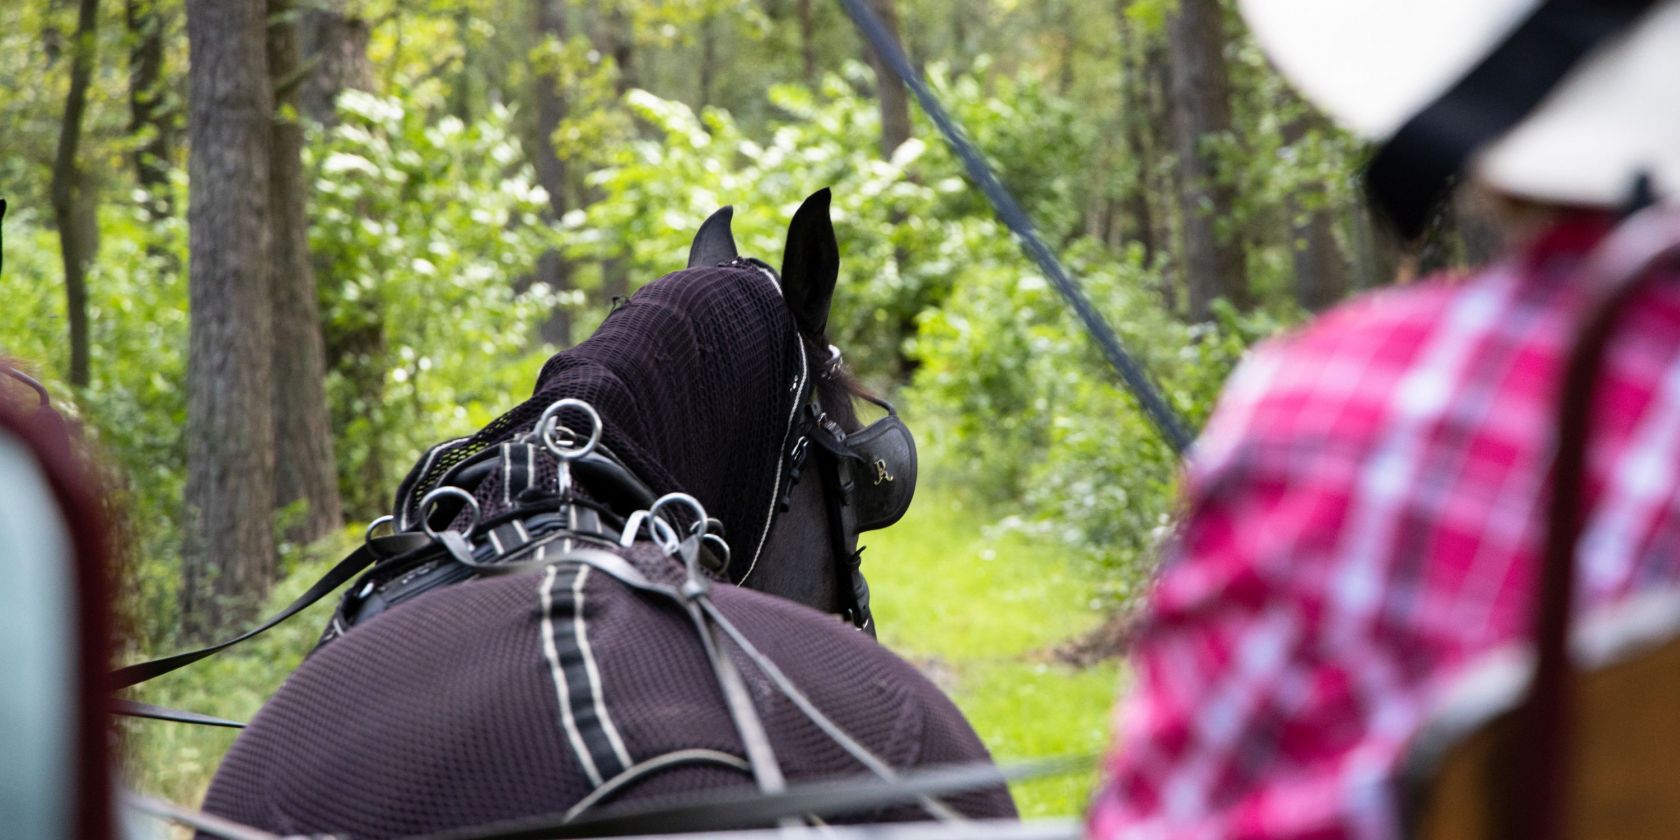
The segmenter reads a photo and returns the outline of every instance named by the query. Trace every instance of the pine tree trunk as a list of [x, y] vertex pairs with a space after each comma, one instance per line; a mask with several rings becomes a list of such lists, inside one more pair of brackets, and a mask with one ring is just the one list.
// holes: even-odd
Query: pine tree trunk
[[[559, 91], [560, 79], [552, 71], [533, 75], [533, 92], [535, 127], [531, 153], [538, 181], [549, 196], [545, 222], [556, 226], [567, 211], [568, 172], [566, 163], [555, 152], [552, 138], [566, 116], [566, 104]], [[532, 0], [535, 28], [539, 38], [563, 43], [566, 37], [565, 16], [558, 0]], [[557, 292], [571, 289], [571, 266], [559, 252], [551, 250], [539, 257], [535, 278]], [[542, 339], [562, 347], [570, 346], [571, 312], [567, 306], [554, 308], [540, 329]]]
[[1462, 258], [1461, 265], [1467, 268], [1476, 268], [1485, 265], [1505, 249], [1505, 241], [1499, 226], [1493, 222], [1489, 209], [1479, 194], [1469, 188], [1461, 188], [1455, 199], [1456, 220]]
[[[615, 88], [621, 99], [629, 90], [640, 86], [631, 21], [622, 8], [615, 5], [594, 3], [598, 14], [592, 38], [599, 51], [612, 57], [617, 71]], [[600, 293], [602, 303], [610, 307], [631, 294], [631, 287], [628, 267], [624, 258], [612, 257], [602, 261]], [[638, 123], [638, 132], [645, 132], [645, 128]], [[590, 202], [597, 200], [592, 191]]]
[[47, 70], [53, 69], [62, 56], [64, 49], [64, 35], [59, 26], [60, 10], [66, 6], [65, 0], [50, 0], [48, 13], [44, 17], [41, 33], [41, 40]]
[[606, 12], [604, 20], [609, 53], [613, 58], [618, 72], [617, 89], [621, 95], [631, 89], [642, 87], [636, 57], [634, 33], [631, 20], [622, 7], [614, 3]]
[[93, 69], [97, 42], [98, 0], [80, 0], [78, 7], [78, 26], [72, 42], [71, 78], [53, 166], [51, 197], [64, 271], [69, 327], [70, 355], [70, 381], [77, 386], [87, 386], [90, 380], [88, 301], [85, 273], [97, 250], [96, 198], [92, 178], [81, 169], [78, 159], [88, 89]]
[[299, 23], [298, 35], [305, 61], [313, 63], [301, 84], [299, 96], [304, 113], [317, 122], [326, 125], [336, 125], [336, 98], [345, 89], [374, 90], [372, 66], [367, 54], [370, 30], [365, 20], [346, 14], [344, 0], [322, 0], [309, 4]]
[[[303, 11], [297, 22], [297, 36], [303, 67], [297, 95], [304, 115], [325, 126], [337, 125], [337, 98], [346, 89], [374, 91], [375, 81], [367, 50], [371, 29], [365, 21], [348, 13], [346, 0], [294, 0]], [[377, 404], [383, 397], [388, 360], [388, 349], [383, 326], [383, 313], [377, 306], [366, 306], [356, 310], [350, 319], [322, 324], [326, 368], [341, 375], [346, 381], [346, 391], [353, 396], [350, 405], [341, 407], [355, 417], [366, 405]], [[369, 444], [361, 476], [348, 476], [340, 499], [345, 515], [361, 518], [377, 515], [385, 503], [384, 437], [376, 434]], [[346, 282], [326, 260], [313, 260], [317, 289], [336, 294]]]
[[154, 219], [170, 216], [173, 211], [169, 179], [170, 162], [175, 141], [174, 117], [166, 110], [164, 101], [165, 83], [163, 72], [163, 19], [156, 9], [157, 0], [125, 0], [125, 20], [132, 46], [129, 57], [130, 134], [144, 134], [144, 140], [135, 146], [131, 154], [139, 185], [146, 194], [145, 208], [149, 216]]
[[264, 0], [187, 0], [191, 100], [189, 114], [190, 337], [188, 367], [186, 519], [181, 604], [183, 627], [197, 639], [246, 619], [271, 585], [277, 568], [273, 531], [274, 459], [270, 372], [273, 350], [269, 287], [271, 248], [269, 182], [273, 105], [266, 59], [266, 6]]
[[466, 124], [472, 121], [473, 92], [478, 52], [472, 42], [472, 12], [466, 6], [460, 6], [454, 13], [456, 37], [461, 49], [458, 71], [450, 87], [450, 113]]
[[[890, 160], [893, 154], [911, 135], [908, 95], [903, 83], [874, 48], [870, 45], [867, 51], [877, 82], [877, 94], [881, 126], [880, 150], [882, 159]], [[903, 41], [899, 33], [899, 22], [895, 0], [869, 0], [869, 4], [902, 51]]]
[[[1310, 311], [1322, 311], [1345, 297], [1348, 286], [1348, 267], [1334, 233], [1334, 220], [1327, 195], [1297, 193], [1286, 196], [1285, 211], [1288, 216], [1295, 297], [1299, 305]], [[1283, 127], [1283, 138], [1286, 144], [1294, 145], [1303, 141], [1312, 125], [1311, 117], [1304, 115], [1292, 120]]]
[[292, 0], [268, 0], [269, 25], [267, 44], [270, 77], [276, 86], [270, 166], [270, 204], [273, 238], [269, 279], [273, 311], [273, 407], [276, 459], [275, 503], [280, 509], [302, 501], [302, 517], [292, 520], [284, 538], [306, 544], [324, 536], [343, 524], [331, 427], [325, 392], [325, 355], [316, 283], [308, 245], [307, 183], [302, 164], [303, 130], [297, 110], [297, 71], [299, 60]]
[[1362, 191], [1358, 197], [1357, 211], [1353, 215], [1351, 227], [1355, 253], [1355, 280], [1358, 288], [1367, 289], [1376, 288], [1399, 281], [1403, 260], [1402, 248], [1396, 237]]
[[701, 23], [701, 52], [698, 76], [698, 99], [696, 111], [703, 109], [710, 104], [717, 71], [718, 58], [717, 53], [717, 19], [715, 14], [707, 14]]
[[1160, 249], [1150, 198], [1154, 186], [1151, 171], [1159, 153], [1154, 142], [1148, 55], [1151, 49], [1146, 34], [1130, 24], [1124, 12], [1132, 0], [1117, 0], [1115, 7], [1122, 38], [1120, 49], [1120, 90], [1118, 121], [1123, 128], [1124, 141], [1122, 166], [1133, 172], [1131, 187], [1125, 196], [1120, 232], [1123, 240], [1137, 242], [1142, 250], [1145, 265], [1153, 265]]
[[1180, 218], [1188, 312], [1193, 322], [1209, 319], [1213, 300], [1223, 297], [1240, 308], [1250, 304], [1242, 242], [1233, 232], [1220, 236], [1217, 222], [1234, 207], [1234, 187], [1221, 181], [1214, 156], [1205, 146], [1210, 139], [1229, 132], [1232, 126], [1228, 73], [1223, 53], [1226, 42], [1221, 4], [1216, 0], [1182, 0], [1169, 25], [1173, 62], [1173, 121], [1180, 174]]
[[1160, 294], [1170, 310], [1177, 311], [1182, 304], [1182, 291], [1187, 284], [1183, 277], [1183, 259], [1178, 253], [1179, 239], [1175, 215], [1181, 170], [1171, 152], [1174, 141], [1171, 113], [1172, 69], [1165, 37], [1145, 40], [1143, 67], [1146, 82], [1144, 92], [1148, 118], [1146, 133], [1150, 153], [1144, 173], [1155, 254], [1160, 273]]
[[812, 6], [813, 0], [798, 0], [798, 13], [802, 67], [802, 77], [806, 85], [814, 87], [817, 77], [814, 10]]

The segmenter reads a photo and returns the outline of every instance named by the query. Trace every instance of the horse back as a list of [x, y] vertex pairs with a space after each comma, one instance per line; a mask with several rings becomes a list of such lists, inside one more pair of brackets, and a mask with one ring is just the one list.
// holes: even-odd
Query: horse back
[[[741, 765], [744, 753], [694, 626], [676, 604], [627, 587], [588, 565], [558, 564], [540, 572], [467, 581], [427, 595], [379, 616], [310, 656], [252, 722], [226, 757], [205, 800], [206, 811], [279, 833], [343, 832], [358, 837], [402, 836], [572, 809], [610, 807], [627, 799], [666, 796], [753, 783]], [[988, 753], [955, 707], [914, 668], [840, 621], [790, 601], [720, 585], [713, 596], [720, 609], [835, 722], [890, 765], [901, 768], [984, 760]], [[860, 773], [863, 768], [788, 702], [737, 652], [736, 665], [748, 685], [785, 775], [794, 781]], [[1013, 804], [1002, 788], [952, 799], [953, 808], [974, 817], [1013, 817]], [[925, 818], [910, 806], [856, 815], [866, 821]]]

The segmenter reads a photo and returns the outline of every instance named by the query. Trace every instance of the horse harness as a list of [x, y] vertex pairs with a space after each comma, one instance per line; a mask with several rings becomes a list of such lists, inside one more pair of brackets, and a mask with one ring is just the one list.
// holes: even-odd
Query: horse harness
[[[603, 422], [591, 405], [570, 397], [551, 404], [531, 431], [458, 463], [422, 495], [414, 480], [405, 481], [394, 515], [373, 522], [365, 543], [284, 610], [246, 634], [210, 647], [119, 669], [113, 676], [118, 688], [131, 686], [184, 666], [258, 634], [287, 619], [366, 568], [341, 598], [315, 649], [331, 643], [374, 616], [433, 589], [470, 579], [587, 566], [632, 589], [672, 603], [689, 617], [711, 666], [746, 754], [745, 765], [764, 794], [785, 790], [785, 782], [767, 733], [734, 662], [725, 651], [726, 640], [823, 733], [879, 778], [895, 779], [894, 770], [830, 720], [712, 604], [710, 586], [728, 579], [730, 552], [718, 522], [688, 493], [657, 496], [600, 442]], [[906, 511], [916, 478], [915, 443], [890, 404], [882, 403], [888, 416], [849, 436], [812, 404], [793, 414], [778, 482], [777, 511], [787, 510], [789, 495], [816, 451], [818, 473], [828, 482], [827, 525], [842, 581], [850, 581], [843, 616], [861, 631], [874, 632], [857, 544], [858, 532], [892, 525]], [[684, 569], [681, 585], [652, 580], [622, 554], [640, 540], [649, 540]], [[128, 701], [118, 701], [119, 713], [210, 725], [243, 726], [235, 722]], [[472, 489], [494, 472], [499, 472], [505, 510], [480, 522], [481, 504]], [[538, 458], [557, 461], [557, 479], [551, 487], [538, 480]], [[920, 798], [923, 806], [934, 818], [956, 819], [954, 811], [931, 797]], [[562, 411], [587, 417], [587, 434], [560, 423]], [[458, 440], [435, 446], [415, 469], [419, 473], [443, 450]], [[635, 779], [608, 779], [620, 788]], [[665, 766], [657, 763], [641, 772], [655, 772]]]
[[[554, 494], [514, 480], [502, 486], [509, 498], [522, 499], [521, 506], [479, 527], [473, 494], [449, 482], [427, 492], [418, 505], [420, 528], [432, 539], [432, 547], [376, 565], [346, 596], [323, 640], [324, 644], [378, 611], [436, 586], [473, 576], [515, 574], [578, 564], [606, 574], [626, 587], [664, 599], [687, 613], [710, 663], [746, 753], [748, 767], [762, 793], [783, 791], [786, 785], [767, 733], [733, 660], [725, 652], [726, 639], [823, 733], [881, 778], [893, 778], [893, 770], [830, 720], [713, 605], [709, 589], [729, 567], [729, 549], [698, 501], [684, 493], [669, 493], [620, 519], [609, 505], [578, 496], [572, 484], [573, 469], [590, 474], [594, 484], [606, 483], [603, 498], [646, 500], [652, 493], [599, 445], [602, 423], [592, 407], [578, 399], [564, 399], [552, 404], [529, 435], [516, 444], [503, 444], [497, 456], [481, 462], [504, 471], [504, 478], [521, 471], [514, 464], [525, 458], [528, 478], [533, 438], [560, 462]], [[909, 437], [894, 413], [862, 440], [862, 453], [847, 446], [842, 433], [816, 413], [802, 431], [784, 469], [793, 485], [811, 439], [833, 454], [824, 474], [846, 479], [850, 462], [881, 462], [901, 454], [872, 444], [884, 439], [890, 447], [905, 447]], [[685, 576], [680, 587], [652, 580], [613, 549], [630, 547], [644, 531], [667, 556], [681, 560]], [[861, 504], [854, 484], [838, 487], [840, 500], [829, 506], [845, 530], [835, 544], [856, 544], [856, 528], [903, 515], [901, 510], [884, 512], [879, 500], [859, 517], [848, 509]], [[868, 629], [867, 595], [854, 551], [847, 558], [861, 597], [853, 605], [856, 627]], [[568, 408], [584, 412], [592, 423], [586, 438], [559, 427], [558, 414]], [[956, 819], [949, 807], [923, 796], [922, 804], [935, 818]], [[460, 512], [433, 510], [452, 498], [469, 514], [465, 529], [457, 529]], [[464, 477], [484, 468], [470, 460], [453, 471]], [[606, 783], [629, 785], [634, 768]], [[650, 762], [642, 772], [655, 773], [666, 765]], [[447, 520], [453, 526], [438, 532], [432, 523]]]
[[[384, 553], [345, 594], [319, 642], [323, 645], [385, 609], [434, 589], [522, 563], [540, 563], [580, 546], [607, 549], [631, 546], [654, 509], [656, 494], [601, 442], [601, 419], [587, 403], [569, 398], [550, 405], [532, 431], [461, 461], [428, 487], [413, 479], [459, 440], [444, 442], [428, 452], [398, 495], [396, 513], [369, 526], [369, 546], [387, 546], [371, 537], [389, 524], [399, 537], [419, 531], [429, 539], [396, 542], [397, 553]], [[812, 465], [813, 443], [819, 479], [827, 484], [825, 510], [830, 546], [841, 588], [841, 617], [859, 629], [875, 636], [867, 582], [861, 570], [860, 533], [893, 525], [907, 510], [914, 493], [918, 468], [914, 439], [890, 403], [867, 396], [888, 414], [849, 435], [811, 400], [793, 414], [777, 484], [776, 513], [788, 510], [793, 489]], [[720, 521], [687, 521], [691, 533], [701, 533], [699, 564], [710, 577], [728, 578], [731, 556]], [[480, 505], [473, 491], [489, 475], [500, 472], [503, 512], [479, 522]], [[556, 418], [566, 408], [587, 414], [593, 430], [583, 441]], [[556, 487], [543, 487], [539, 477], [538, 458], [559, 460]], [[589, 491], [588, 497], [574, 492], [574, 474]], [[744, 583], [756, 566], [756, 558], [734, 583]], [[775, 517], [758, 539], [759, 552]]]

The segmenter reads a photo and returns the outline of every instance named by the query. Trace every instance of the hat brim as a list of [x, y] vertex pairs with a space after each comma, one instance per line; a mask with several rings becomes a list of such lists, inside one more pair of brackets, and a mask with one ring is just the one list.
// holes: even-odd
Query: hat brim
[[[1637, 176], [1648, 175], [1659, 198], [1680, 196], [1680, 28], [1680, 0], [1659, 3], [1633, 31], [1596, 49], [1518, 126], [1480, 151], [1470, 164], [1473, 175], [1496, 189], [1543, 201], [1613, 207], [1626, 199]], [[1303, 95], [1340, 123], [1366, 139], [1383, 140], [1459, 80], [1533, 10], [1539, 0], [1385, 0], [1240, 0], [1239, 7], [1263, 49]]]

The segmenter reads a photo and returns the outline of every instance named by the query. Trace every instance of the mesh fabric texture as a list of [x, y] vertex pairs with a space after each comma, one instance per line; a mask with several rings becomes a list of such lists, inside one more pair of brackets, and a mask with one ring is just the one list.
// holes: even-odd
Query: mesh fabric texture
[[[743, 262], [677, 271], [647, 285], [609, 315], [590, 338], [553, 356], [543, 367], [532, 397], [411, 473], [398, 497], [417, 500], [454, 466], [494, 445], [530, 432], [545, 408], [569, 396], [591, 403], [604, 422], [603, 442], [658, 495], [678, 490], [693, 495], [725, 526], [739, 563], [748, 561], [770, 516], [772, 486], [782, 462], [781, 450], [792, 408], [802, 396], [799, 336], [774, 281], [762, 270]], [[491, 476], [474, 490], [486, 519], [503, 509], [500, 476]], [[541, 486], [553, 487], [556, 462], [544, 452], [536, 476]], [[589, 423], [581, 412], [566, 409], [559, 418], [567, 428], [585, 433]]]
[[[398, 606], [323, 649], [304, 663], [242, 733], [220, 768], [203, 806], [208, 812], [281, 834], [331, 832], [354, 838], [398, 837], [565, 810], [594, 789], [567, 739], [543, 644], [542, 574], [525, 574], [465, 582]], [[761, 593], [719, 584], [712, 594], [720, 609], [834, 721], [889, 764], [901, 768], [984, 760], [988, 753], [955, 707], [915, 668], [831, 616]], [[594, 572], [586, 580], [581, 601], [605, 701], [633, 762], [676, 750], [704, 748], [745, 756], [692, 624], [675, 604]], [[797, 782], [860, 773], [864, 770], [782, 697], [747, 659], [732, 651], [787, 778]], [[604, 810], [633, 797], [694, 796], [722, 787], [752, 786], [746, 773], [716, 766], [685, 765], [653, 775], [600, 804]], [[1002, 788], [949, 799], [948, 803], [970, 817], [1010, 817], [1016, 812]], [[643, 543], [628, 553], [636, 567], [655, 579], [680, 580], [675, 562]], [[898, 806], [854, 815], [842, 821], [926, 819], [916, 806]]]

